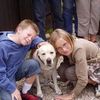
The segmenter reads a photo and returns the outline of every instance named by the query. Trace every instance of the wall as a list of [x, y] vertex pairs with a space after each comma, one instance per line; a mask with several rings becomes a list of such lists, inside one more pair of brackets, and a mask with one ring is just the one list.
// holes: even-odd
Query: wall
[[[17, 25], [22, 19], [29, 18], [33, 20], [34, 20], [32, 13], [33, 13], [32, 10], [32, 0], [0, 0], [0, 31], [3, 30], [14, 30]], [[51, 20], [50, 14], [48, 17], [47, 15], [47, 20], [45, 21], [49, 24], [47, 24], [47, 28], [51, 27], [51, 23], [52, 25]], [[49, 13], [48, 11], [50, 10], [48, 9], [47, 13]]]

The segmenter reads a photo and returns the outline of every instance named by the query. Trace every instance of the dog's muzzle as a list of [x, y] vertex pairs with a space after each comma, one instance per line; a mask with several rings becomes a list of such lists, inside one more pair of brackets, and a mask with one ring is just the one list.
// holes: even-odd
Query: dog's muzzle
[[51, 66], [52, 61], [51, 60], [49, 57], [46, 61], [48, 66]]

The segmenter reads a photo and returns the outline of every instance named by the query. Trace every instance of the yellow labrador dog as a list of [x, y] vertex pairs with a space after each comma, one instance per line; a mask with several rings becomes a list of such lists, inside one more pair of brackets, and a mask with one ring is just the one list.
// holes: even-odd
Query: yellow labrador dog
[[[49, 80], [53, 79], [54, 87], [56, 93], [58, 94], [62, 94], [62, 93], [59, 87], [58, 88], [57, 79], [57, 68], [60, 64], [62, 61], [63, 60], [58, 59], [56, 56], [56, 52], [53, 46], [49, 43], [48, 43], [44, 45], [43, 45], [36, 50], [33, 56], [33, 58], [34, 58], [39, 61], [39, 62], [41, 66], [41, 74], [39, 75], [43, 75], [45, 79], [51, 79]], [[41, 97], [43, 97], [43, 93], [41, 88], [40, 79], [38, 75], [36, 79], [37, 83], [37, 95]]]

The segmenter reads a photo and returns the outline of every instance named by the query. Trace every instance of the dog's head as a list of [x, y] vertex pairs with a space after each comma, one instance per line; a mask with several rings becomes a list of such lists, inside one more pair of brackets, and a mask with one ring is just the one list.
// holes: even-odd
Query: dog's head
[[56, 52], [53, 46], [49, 43], [44, 45], [43, 45], [37, 49], [37, 54], [35, 55], [39, 58], [38, 59], [42, 64], [41, 68], [42, 66], [42, 70], [43, 69], [47, 70], [46, 69], [48, 70], [53, 68], [55, 63], [56, 53]]

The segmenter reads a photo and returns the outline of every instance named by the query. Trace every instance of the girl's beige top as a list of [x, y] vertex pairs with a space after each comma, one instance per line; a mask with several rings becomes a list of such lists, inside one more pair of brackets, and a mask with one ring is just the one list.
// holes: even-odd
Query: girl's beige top
[[89, 60], [94, 59], [98, 57], [99, 57], [100, 52], [99, 48], [96, 44], [84, 39], [82, 39], [76, 38], [75, 41], [74, 45], [74, 49], [71, 55], [69, 56], [70, 62], [75, 64], [75, 70], [77, 78], [78, 79], [75, 87], [73, 90], [73, 92], [74, 92], [76, 96], [80, 94], [80, 93], [86, 86], [88, 82], [88, 67], [89, 69], [87, 62]]

